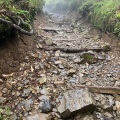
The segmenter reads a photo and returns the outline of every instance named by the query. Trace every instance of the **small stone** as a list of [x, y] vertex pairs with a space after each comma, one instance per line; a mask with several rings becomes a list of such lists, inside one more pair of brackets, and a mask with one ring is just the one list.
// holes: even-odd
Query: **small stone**
[[120, 113], [120, 102], [119, 101], [115, 101], [115, 105], [117, 113]]
[[31, 91], [32, 90], [26, 89], [24, 89], [22, 96], [24, 97], [28, 97]]
[[43, 113], [39, 113], [37, 114], [33, 114], [35, 115], [28, 116], [22, 119], [25, 120], [48, 120], [48, 115]]
[[48, 81], [47, 80], [46, 76], [42, 76], [44, 77], [40, 78], [39, 82], [40, 84], [44, 84]]
[[57, 81], [53, 83], [56, 85], [64, 85], [65, 84], [64, 81]]
[[55, 61], [54, 63], [57, 65], [61, 64], [63, 62], [59, 61]]
[[31, 56], [35, 58], [38, 58], [38, 54], [36, 53], [30, 53]]
[[60, 69], [65, 69], [63, 68], [65, 67], [60, 64], [58, 65]]
[[53, 44], [53, 40], [49, 38], [45, 40], [45, 44], [50, 46], [51, 45]]
[[42, 95], [48, 95], [49, 93], [48, 89], [46, 88], [44, 88], [40, 91]]
[[95, 120], [95, 118], [91, 115], [85, 115], [85, 116], [80, 119], [82, 120]]
[[41, 109], [43, 113], [51, 112], [52, 110], [52, 104], [50, 98], [48, 96], [42, 95], [43, 96], [39, 97], [40, 103], [40, 109]]
[[75, 69], [71, 69], [68, 71], [68, 75], [73, 74], [77, 73], [76, 72], [76, 70]]
[[104, 115], [106, 118], [112, 118], [114, 116], [108, 112], [105, 112]]
[[39, 70], [40, 69], [40, 65], [39, 64], [35, 64], [35, 70]]
[[31, 107], [33, 103], [33, 101], [34, 100], [30, 99], [26, 101], [25, 101], [24, 105], [25, 103], [25, 110], [29, 112], [30, 110], [31, 112], [32, 107]]
[[6, 86], [7, 89], [11, 89], [12, 87], [11, 83], [10, 82], [6, 82], [5, 86]]
[[59, 50], [55, 52], [55, 56], [59, 57], [60, 55], [60, 50]]
[[35, 46], [38, 48], [43, 48], [43, 46], [39, 43]]

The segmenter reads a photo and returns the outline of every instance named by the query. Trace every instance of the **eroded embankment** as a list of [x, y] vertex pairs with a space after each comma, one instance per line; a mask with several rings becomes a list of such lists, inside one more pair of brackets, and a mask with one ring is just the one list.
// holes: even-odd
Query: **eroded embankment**
[[5, 41], [1, 41], [0, 44], [0, 74], [6, 74], [14, 72], [19, 70], [20, 64], [24, 59], [27, 54], [29, 54], [29, 51], [32, 51], [34, 47], [32, 46], [34, 46], [33, 42], [32, 38], [33, 40], [33, 37], [27, 36], [22, 35], [22, 36], [15, 38], [8, 38], [3, 40]]

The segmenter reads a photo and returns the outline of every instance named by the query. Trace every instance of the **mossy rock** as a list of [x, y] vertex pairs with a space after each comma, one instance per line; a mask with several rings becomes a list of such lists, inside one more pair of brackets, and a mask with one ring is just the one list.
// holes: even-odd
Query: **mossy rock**
[[96, 63], [97, 61], [97, 60], [94, 54], [87, 52], [86, 52], [82, 54], [81, 57], [82, 59], [83, 57], [82, 63], [86, 63], [86, 62], [90, 64]]

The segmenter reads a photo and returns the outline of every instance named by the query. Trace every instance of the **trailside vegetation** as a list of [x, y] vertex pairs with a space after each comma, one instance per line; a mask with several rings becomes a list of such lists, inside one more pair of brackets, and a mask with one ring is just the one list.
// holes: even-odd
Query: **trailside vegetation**
[[35, 12], [35, 11], [39, 9], [40, 10], [41, 10], [44, 4], [44, 1], [42, 0], [38, 0], [37, 3], [40, 3], [39, 6], [36, 6], [35, 0], [0, 0], [0, 39], [6, 38], [7, 37], [12, 34], [12, 35], [17, 32], [15, 31], [28, 35], [32, 35], [33, 33], [32, 23], [34, 18]]
[[[114, 33], [118, 35], [119, 37], [120, 35], [120, 4], [117, 3], [120, 3], [120, 0], [79, 0], [79, 4], [80, 2], [78, 9], [79, 13], [84, 17], [86, 17], [89, 21], [93, 23], [94, 26], [101, 30], [101, 31]], [[75, 0], [75, 2], [78, 2], [78, 0]], [[74, 6], [74, 4], [71, 4], [71, 6]]]
[[71, 11], [77, 11], [84, 17], [92, 23], [93, 23], [93, 25], [102, 31], [107, 32], [115, 33], [116, 34], [120, 37], [120, 0], [64, 0], [68, 5], [68, 10]]

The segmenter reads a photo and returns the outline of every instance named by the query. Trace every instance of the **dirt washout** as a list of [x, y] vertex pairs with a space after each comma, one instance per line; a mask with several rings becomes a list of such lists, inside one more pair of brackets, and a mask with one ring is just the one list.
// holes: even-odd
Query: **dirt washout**
[[[59, 105], [65, 105], [68, 103], [62, 102], [64, 96], [67, 91], [70, 95], [66, 97], [66, 101], [71, 101], [71, 108], [73, 104], [78, 104], [74, 100], [79, 99], [80, 94], [73, 99], [68, 100], [69, 97], [73, 98], [74, 93], [68, 90], [73, 90], [80, 89], [80, 86], [94, 86], [107, 87], [105, 86], [114, 87], [119, 87], [120, 83], [119, 81], [120, 77], [120, 55], [119, 42], [112, 39], [117, 39], [113, 36], [110, 36], [106, 34], [100, 32], [92, 27], [92, 26], [81, 19], [76, 23], [76, 19], [74, 17], [70, 17], [66, 15], [49, 15], [43, 16], [37, 16], [34, 23], [35, 29], [38, 33], [33, 41], [28, 39], [25, 39], [25, 41], [32, 45], [28, 47], [33, 48], [32, 44], [34, 42], [35, 46], [33, 50], [28, 52], [26, 48], [23, 49], [26, 55], [23, 60], [24, 61], [19, 61], [20, 66], [19, 70], [10, 74], [4, 74], [1, 76], [6, 80], [0, 79], [0, 106], [5, 112], [5, 105], [13, 112], [9, 115], [11, 120], [15, 119], [32, 120], [30, 119], [41, 120], [62, 120]], [[68, 116], [71, 117], [69, 120], [98, 120], [110, 118], [108, 119], [113, 120], [119, 120], [119, 109], [117, 109], [120, 101], [110, 94], [107, 95], [94, 93], [92, 96], [95, 101], [95, 110], [90, 113], [89, 108], [85, 114], [78, 112], [80, 108], [76, 107], [77, 108], [75, 112], [74, 116]], [[111, 46], [111, 51], [102, 51], [98, 52], [90, 50], [82, 52], [74, 53], [67, 53], [57, 49], [58, 50], [53, 51], [52, 48], [78, 49], [87, 48], [102, 48], [106, 46]], [[18, 48], [14, 49], [19, 56], [17, 50], [24, 52], [16, 46]], [[87, 97], [88, 95], [88, 90], [82, 90], [84, 91]], [[50, 48], [47, 51], [43, 48]], [[66, 117], [63, 113], [62, 117]], [[19, 43], [23, 44], [20, 40]], [[9, 52], [12, 53], [13, 49]], [[4, 117], [6, 114], [4, 111]]]
[[22, 35], [16, 38], [9, 38], [4, 40], [4, 39], [0, 41], [0, 74], [6, 74], [14, 72], [19, 71], [20, 63], [24, 60], [25, 56], [30, 52], [27, 52], [33, 50], [33, 40], [32, 42], [33, 37], [31, 37]]

